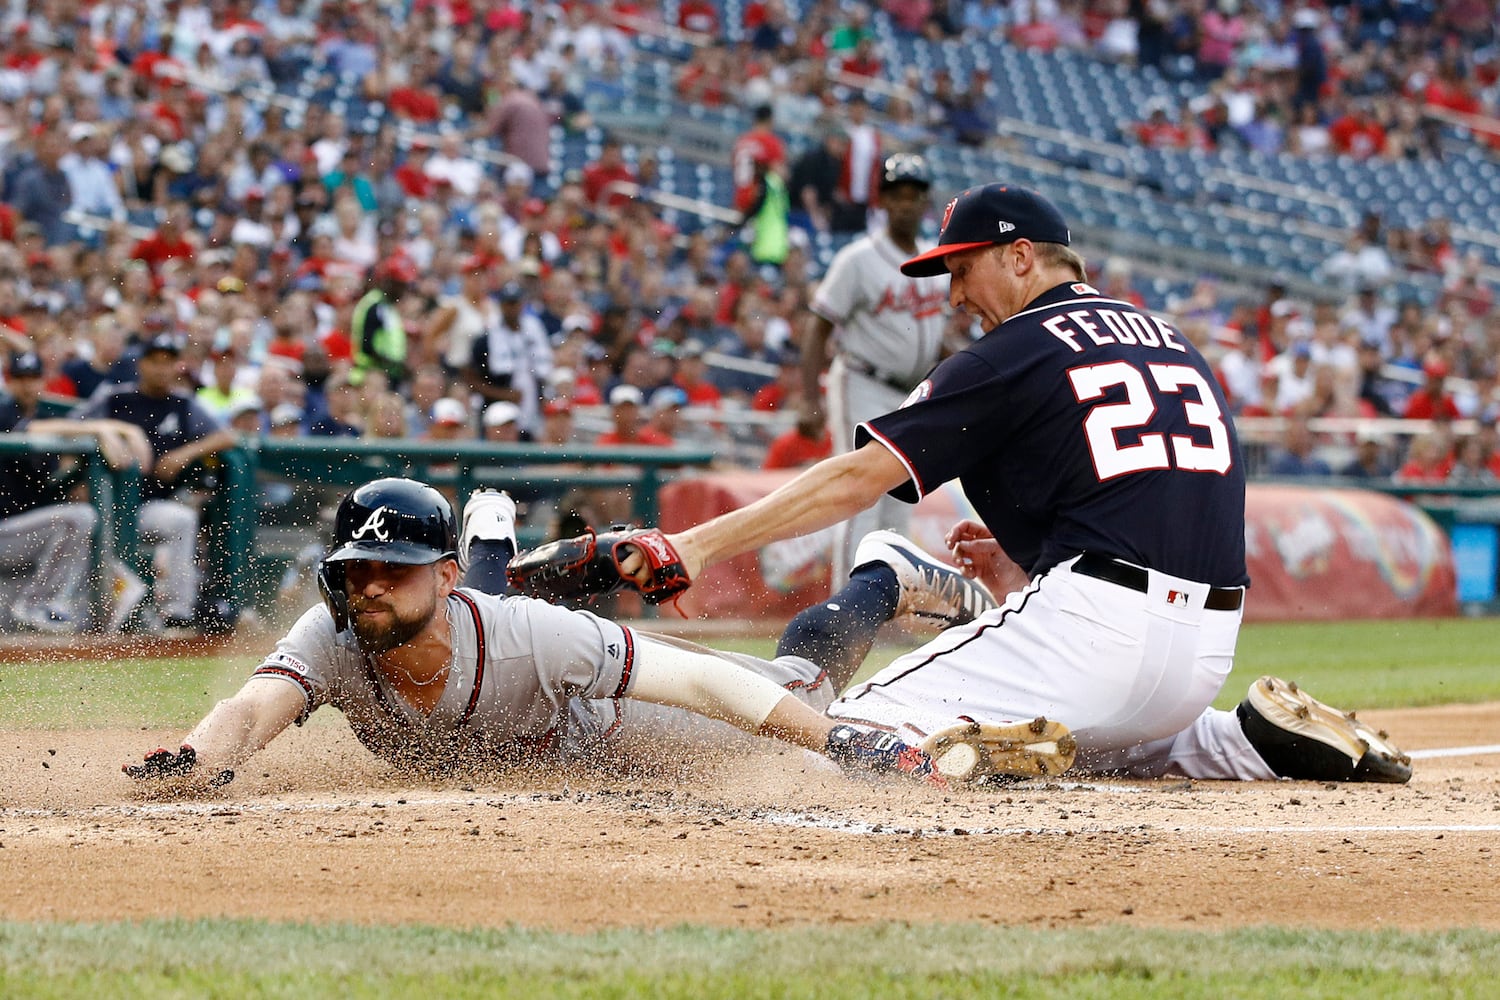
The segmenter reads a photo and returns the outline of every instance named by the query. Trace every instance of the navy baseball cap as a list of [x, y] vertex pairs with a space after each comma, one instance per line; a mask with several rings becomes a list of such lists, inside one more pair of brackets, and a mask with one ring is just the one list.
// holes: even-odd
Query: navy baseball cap
[[38, 355], [33, 352], [27, 351], [11, 355], [7, 368], [8, 375], [13, 378], [41, 377], [43, 373], [43, 365]]
[[1069, 230], [1059, 210], [1049, 201], [1035, 192], [1018, 186], [997, 183], [968, 189], [949, 202], [945, 208], [938, 246], [903, 263], [900, 268], [903, 274], [913, 277], [937, 276], [947, 272], [945, 257], [951, 254], [990, 245], [1005, 244], [1023, 238], [1031, 241], [1068, 245], [1071, 241]]
[[162, 332], [156, 334], [146, 341], [142, 349], [142, 355], [156, 352], [170, 353], [175, 356], [181, 354], [182, 346], [176, 336], [167, 332]]

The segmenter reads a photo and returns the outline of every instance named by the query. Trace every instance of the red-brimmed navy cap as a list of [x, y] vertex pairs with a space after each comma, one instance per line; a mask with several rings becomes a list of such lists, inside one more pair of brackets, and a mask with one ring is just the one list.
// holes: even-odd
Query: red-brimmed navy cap
[[1008, 243], [1019, 239], [1068, 245], [1071, 241], [1067, 224], [1056, 207], [1036, 192], [1015, 185], [991, 184], [968, 189], [949, 202], [945, 208], [938, 246], [903, 263], [900, 268], [903, 274], [914, 277], [936, 276], [946, 273], [945, 256], [983, 246]]

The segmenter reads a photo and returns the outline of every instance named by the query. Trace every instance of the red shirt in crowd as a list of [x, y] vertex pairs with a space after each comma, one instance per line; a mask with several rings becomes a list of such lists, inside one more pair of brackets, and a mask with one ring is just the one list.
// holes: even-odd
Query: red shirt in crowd
[[679, 378], [675, 384], [687, 394], [689, 405], [700, 407], [719, 407], [721, 400], [721, 393], [713, 384], [707, 381], [692, 383], [685, 382]]
[[1458, 420], [1461, 415], [1452, 397], [1443, 392], [1435, 397], [1424, 387], [1416, 390], [1412, 393], [1402, 414], [1404, 419], [1437, 419]]
[[1334, 149], [1338, 152], [1361, 158], [1383, 153], [1386, 145], [1386, 131], [1376, 120], [1355, 115], [1345, 115], [1334, 122], [1328, 129]]
[[1415, 459], [1409, 460], [1398, 469], [1394, 475], [1394, 480], [1405, 483], [1445, 483], [1452, 468], [1452, 457], [1445, 457], [1435, 462], [1425, 463]]
[[621, 163], [612, 166], [597, 162], [585, 165], [582, 174], [582, 183], [586, 199], [592, 204], [603, 204], [611, 208], [617, 208], [630, 201], [630, 196], [618, 189], [607, 191], [609, 185], [618, 182], [636, 183], [637, 178], [633, 171], [627, 164]]
[[433, 179], [410, 161], [405, 161], [392, 172], [394, 177], [405, 193], [414, 198], [429, 198], [435, 185]]
[[145, 261], [154, 273], [158, 271], [161, 265], [171, 259], [191, 260], [195, 254], [192, 244], [182, 237], [169, 241], [158, 232], [138, 241], [130, 254], [131, 258]]
[[409, 87], [397, 87], [390, 91], [387, 102], [391, 110], [399, 117], [422, 123], [433, 123], [441, 120], [442, 112], [440, 102], [436, 95], [424, 89]]
[[636, 445], [670, 447], [674, 444], [673, 439], [649, 426], [643, 425], [636, 432], [634, 437], [628, 438], [622, 436], [613, 430], [601, 433], [596, 439], [595, 444], [600, 445]]
[[768, 470], [804, 467], [832, 455], [832, 435], [826, 428], [819, 439], [809, 439], [798, 432], [797, 428], [792, 428], [775, 438], [768, 447], [762, 468]]
[[719, 32], [719, 21], [716, 7], [707, 0], [683, 0], [678, 7], [678, 27], [685, 31], [700, 32], [718, 37]]

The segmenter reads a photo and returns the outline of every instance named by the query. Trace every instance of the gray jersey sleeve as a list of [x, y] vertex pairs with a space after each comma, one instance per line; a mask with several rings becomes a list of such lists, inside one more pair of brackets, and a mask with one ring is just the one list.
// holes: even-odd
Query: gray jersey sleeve
[[343, 648], [335, 631], [332, 618], [326, 607], [319, 605], [307, 611], [254, 670], [253, 676], [283, 679], [300, 687], [306, 699], [306, 708], [296, 721], [300, 726], [315, 709], [328, 702], [329, 692], [343, 660], [352, 657], [352, 652]]
[[528, 600], [522, 605], [525, 627], [529, 633], [538, 678], [543, 689], [553, 694], [560, 706], [572, 697], [593, 698], [617, 698], [624, 695], [637, 655], [636, 638], [629, 629], [585, 611], [574, 611], [536, 600]]

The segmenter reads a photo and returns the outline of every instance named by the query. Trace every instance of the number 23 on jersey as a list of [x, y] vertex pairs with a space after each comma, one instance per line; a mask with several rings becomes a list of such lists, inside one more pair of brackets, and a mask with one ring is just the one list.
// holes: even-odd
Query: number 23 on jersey
[[[1223, 413], [1204, 375], [1188, 365], [1164, 363], [1145, 365], [1145, 371], [1127, 361], [1113, 361], [1072, 368], [1068, 373], [1077, 401], [1085, 404], [1102, 398], [1110, 388], [1123, 387], [1125, 400], [1093, 405], [1082, 425], [1100, 482], [1135, 472], [1172, 469], [1225, 474], [1233, 465], [1233, 453]], [[1163, 406], [1180, 406], [1186, 423], [1207, 432], [1207, 444], [1199, 444], [1189, 434], [1140, 433], [1134, 443], [1121, 443], [1133, 437], [1129, 432], [1148, 426]]]

